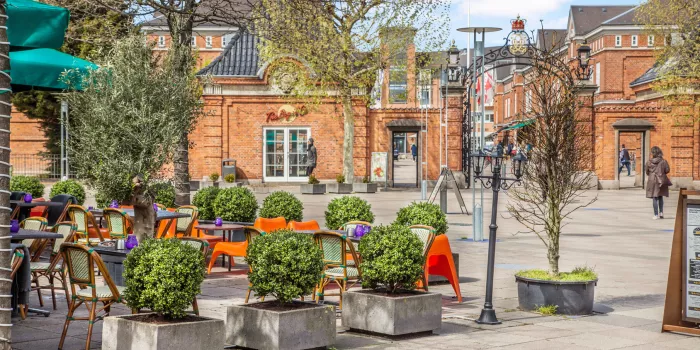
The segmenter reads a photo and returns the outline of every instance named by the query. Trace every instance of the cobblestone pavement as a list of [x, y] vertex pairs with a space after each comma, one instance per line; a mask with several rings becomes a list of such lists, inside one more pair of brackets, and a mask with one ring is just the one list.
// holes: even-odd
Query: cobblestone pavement
[[[517, 310], [517, 292], [513, 274], [523, 268], [547, 268], [546, 251], [537, 237], [521, 231], [522, 227], [505, 213], [506, 194], [499, 203], [499, 225], [494, 286], [494, 304], [502, 324], [497, 326], [482, 326], [474, 323], [483, 303], [486, 272], [487, 242], [472, 242], [471, 216], [462, 215], [452, 195], [449, 199], [448, 234], [453, 251], [460, 254], [460, 285], [464, 303], [458, 304], [449, 285], [436, 285], [430, 290], [443, 293], [443, 328], [433, 336], [396, 339], [388, 339], [346, 332], [338, 320], [337, 349], [480, 349], [484, 348], [539, 349], [700, 349], [700, 337], [660, 332], [677, 191], [666, 202], [666, 219], [652, 221], [651, 201], [645, 198], [643, 190], [633, 190], [588, 192], [582, 201], [597, 196], [598, 200], [590, 206], [575, 213], [566, 227], [561, 239], [561, 270], [569, 270], [578, 265], [593, 266], [601, 277], [596, 289], [595, 315], [583, 317], [546, 316]], [[232, 272], [219, 267], [205, 280], [198, 300], [202, 315], [225, 319], [226, 306], [243, 302], [247, 287], [246, 266], [239, 260]], [[28, 350], [56, 349], [66, 314], [66, 303], [60, 294], [57, 309], [49, 318], [33, 315], [23, 321], [13, 317], [13, 348]], [[392, 191], [361, 196], [371, 203], [378, 223], [391, 223], [398, 208], [420, 198], [420, 193], [413, 191]], [[301, 196], [305, 204], [305, 218], [323, 222], [323, 212], [332, 195], [312, 196]], [[64, 349], [79, 349], [85, 346], [86, 322], [76, 322], [71, 325]], [[100, 348], [102, 323], [95, 324], [92, 348]], [[124, 306], [113, 307], [113, 314], [125, 314], [129, 312]], [[464, 192], [466, 205], [471, 206], [471, 189]], [[29, 303], [33, 307], [39, 307], [34, 293]], [[490, 194], [485, 201], [485, 208], [490, 208]], [[490, 218], [490, 211], [485, 211], [484, 218]], [[50, 305], [50, 299], [45, 297], [45, 305]], [[259, 193], [259, 200], [267, 194]]]

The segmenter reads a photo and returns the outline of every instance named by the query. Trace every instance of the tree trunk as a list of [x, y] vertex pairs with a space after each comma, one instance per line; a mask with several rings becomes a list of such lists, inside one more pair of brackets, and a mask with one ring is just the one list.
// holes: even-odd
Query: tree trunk
[[343, 156], [343, 171], [346, 183], [354, 183], [354, 166], [353, 162], [354, 146], [354, 127], [355, 123], [354, 116], [354, 112], [352, 106], [352, 95], [350, 89], [344, 89], [342, 92], [342, 99], [344, 123], [344, 133]]
[[[0, 73], [0, 203], [0, 228], [0, 238], [5, 238], [9, 236], [10, 211], [9, 196], [9, 183], [10, 141], [11, 89], [9, 74], [10, 65], [8, 44], [0, 44], [0, 71], [8, 73]], [[11, 264], [10, 239], [0, 239], [0, 278], [0, 349], [11, 349], [11, 310], [11, 298], [6, 296], [11, 295], [11, 287], [10, 270]], [[7, 21], [6, 14], [6, 0], [0, 0], [0, 42], [4, 43], [8, 41], [6, 26]]]
[[141, 242], [147, 238], [154, 238], [156, 213], [153, 207], [154, 200], [146, 191], [146, 187], [143, 183], [143, 180], [137, 176], [132, 180], [134, 184], [134, 188], [132, 200], [134, 208], [135, 219], [134, 222], [134, 232], [139, 242]]
[[174, 156], [174, 179], [176, 195], [175, 202], [178, 206], [186, 205], [190, 205], [190, 192], [189, 171], [188, 160], [189, 142], [187, 133], [183, 133]]

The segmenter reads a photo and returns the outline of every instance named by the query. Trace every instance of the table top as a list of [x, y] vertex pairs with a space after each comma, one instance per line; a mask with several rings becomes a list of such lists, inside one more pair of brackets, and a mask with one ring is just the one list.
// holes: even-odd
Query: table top
[[101, 255], [105, 255], [120, 256], [126, 257], [126, 255], [132, 250], [124, 249], [118, 249], [115, 247], [106, 247], [97, 245], [97, 246], [90, 247], [99, 254]]
[[[157, 212], [156, 221], [190, 217], [190, 215], [185, 213], [172, 212], [164, 210], [158, 210]], [[95, 216], [98, 217], [103, 217], [103, 209], [93, 209], [89, 211]], [[129, 216], [134, 217], [135, 215], [133, 209], [120, 209]]]
[[217, 226], [213, 224], [200, 224], [196, 226], [195, 225], [195, 229], [207, 231], [222, 231], [237, 230], [242, 229], [245, 227], [243, 225], [233, 224], [227, 224], [225, 223], [220, 226]]
[[54, 239], [63, 237], [61, 234], [51, 232], [34, 230], [20, 229], [19, 232], [12, 234], [11, 232], [11, 241], [15, 242], [20, 241], [27, 239]]
[[67, 204], [59, 202], [41, 201], [31, 202], [27, 203], [22, 200], [11, 200], [10, 203], [17, 206], [22, 207], [27, 207], [48, 206], [63, 206]]

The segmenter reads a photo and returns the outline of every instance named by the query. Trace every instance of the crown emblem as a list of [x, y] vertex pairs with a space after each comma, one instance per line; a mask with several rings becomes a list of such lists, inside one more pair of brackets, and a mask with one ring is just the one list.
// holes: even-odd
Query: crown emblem
[[511, 20], [512, 30], [515, 31], [524, 31], [525, 27], [525, 23], [528, 21], [524, 19], [521, 19], [519, 15], [518, 15], [516, 19]]

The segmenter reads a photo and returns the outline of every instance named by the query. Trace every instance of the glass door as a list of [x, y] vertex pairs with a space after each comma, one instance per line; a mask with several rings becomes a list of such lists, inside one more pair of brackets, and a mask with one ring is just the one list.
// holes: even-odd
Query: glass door
[[310, 135], [310, 128], [265, 128], [263, 132], [264, 134], [263, 157], [263, 180], [269, 182], [283, 182], [306, 181], [306, 162], [307, 142]]

